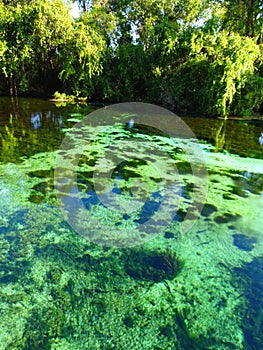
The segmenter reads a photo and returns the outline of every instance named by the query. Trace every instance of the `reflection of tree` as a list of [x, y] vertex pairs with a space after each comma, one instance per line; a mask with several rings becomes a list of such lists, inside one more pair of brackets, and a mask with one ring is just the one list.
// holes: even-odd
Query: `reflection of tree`
[[32, 103], [32, 101], [24, 99], [20, 100], [14, 99], [3, 99], [3, 104], [1, 104], [1, 116], [2, 122], [0, 128], [0, 161], [5, 162], [19, 162], [21, 157], [30, 156], [36, 153], [44, 151], [54, 151], [60, 144], [63, 135], [59, 131], [62, 125], [62, 118], [60, 110], [45, 101], [44, 105], [42, 101], [36, 100]]
[[220, 122], [221, 123], [217, 126], [218, 127], [213, 129], [214, 133], [214, 136], [213, 136], [215, 143], [215, 152], [217, 152], [223, 149], [225, 144], [225, 137], [226, 123], [226, 119], [225, 119]]
[[7, 162], [18, 161], [21, 156], [25, 155], [25, 150], [31, 145], [32, 148], [39, 143], [38, 142], [37, 134], [31, 131], [20, 118], [11, 114], [8, 122], [3, 128], [0, 133], [1, 141], [1, 162]]
[[258, 134], [257, 130], [256, 125], [250, 125], [247, 121], [227, 120], [221, 120], [219, 121], [213, 121], [212, 129], [210, 137], [212, 136], [212, 138], [215, 144], [215, 152], [218, 152], [224, 149], [228, 151], [237, 153], [242, 156], [258, 157], [262, 158], [262, 151], [260, 150], [260, 146], [258, 142]]

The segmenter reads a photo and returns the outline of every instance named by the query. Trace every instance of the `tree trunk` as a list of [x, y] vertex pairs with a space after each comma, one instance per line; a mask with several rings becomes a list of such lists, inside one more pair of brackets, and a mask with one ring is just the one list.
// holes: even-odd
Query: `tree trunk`
[[15, 81], [12, 76], [10, 76], [9, 81], [9, 87], [10, 97], [17, 97], [17, 87]]

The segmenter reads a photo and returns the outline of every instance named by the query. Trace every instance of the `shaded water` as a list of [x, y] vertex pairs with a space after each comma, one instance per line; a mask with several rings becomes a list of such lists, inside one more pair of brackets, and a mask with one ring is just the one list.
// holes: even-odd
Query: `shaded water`
[[[209, 175], [209, 190], [200, 218], [188, 234], [182, 235], [178, 227], [184, 219], [192, 196], [193, 182], [190, 166], [180, 146], [180, 141], [157, 134], [145, 127], [129, 129], [124, 125], [117, 125], [112, 129], [106, 127], [81, 156], [78, 168], [78, 187], [82, 194], [85, 207], [101, 222], [125, 231], [148, 220], [159, 210], [162, 193], [161, 175], [134, 154], [134, 160], [123, 162], [112, 172], [113, 193], [124, 202], [135, 197], [134, 184], [143, 180], [150, 194], [139, 211], [118, 214], [101, 204], [92, 180], [95, 165], [104, 149], [111, 143], [136, 136], [138, 140], [146, 139], [164, 149], [180, 173], [182, 203], [173, 220], [157, 237], [142, 245], [123, 249], [103, 247], [95, 244], [73, 231], [62, 215], [54, 189], [54, 167], [58, 149], [65, 135], [82, 115], [87, 115], [92, 109], [78, 106], [56, 106], [51, 102], [26, 99], [12, 101], [0, 98], [0, 311], [0, 349], [170, 349], [260, 349], [263, 342], [263, 241], [262, 236], [263, 214], [263, 154], [258, 139], [263, 129], [263, 124], [185, 117], [185, 121], [200, 140]], [[76, 213], [88, 232], [92, 229], [92, 222], [85, 223], [82, 213]], [[123, 150], [116, 147], [117, 156]]]
[[263, 155], [262, 148], [258, 140], [261, 134], [263, 121], [257, 120], [224, 120], [209, 118], [189, 117], [185, 117], [184, 120], [191, 128], [196, 136], [211, 143], [215, 146], [216, 151], [226, 150], [240, 155], [244, 157], [252, 157], [262, 159]]
[[37, 153], [56, 150], [62, 142], [64, 135], [61, 131], [62, 127], [66, 127], [73, 124], [66, 120], [72, 115], [78, 114], [80, 110], [84, 115], [89, 113], [93, 109], [89, 107], [83, 107], [59, 103], [55, 104], [51, 102], [35, 99], [17, 99], [11, 100], [8, 98], [1, 97], [0, 102], [0, 126], [1, 148], [1, 162], [20, 162], [23, 156], [28, 157]]

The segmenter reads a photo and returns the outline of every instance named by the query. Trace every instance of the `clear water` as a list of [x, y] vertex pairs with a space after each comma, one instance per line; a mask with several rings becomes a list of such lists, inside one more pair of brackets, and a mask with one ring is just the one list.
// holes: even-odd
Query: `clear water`
[[[261, 349], [263, 342], [263, 174], [263, 152], [258, 140], [263, 127], [259, 122], [222, 121], [203, 118], [183, 118], [199, 139], [207, 165], [209, 177], [209, 190], [200, 218], [188, 233], [182, 235], [178, 228], [184, 217], [192, 195], [191, 169], [177, 141], [145, 128], [131, 130], [124, 125], [117, 125], [114, 131], [107, 128], [79, 160], [78, 185], [83, 194], [83, 203], [101, 222], [106, 221], [114, 228], [122, 228], [123, 232], [146, 221], [158, 211], [162, 194], [159, 175], [143, 161], [134, 160], [120, 164], [112, 173], [113, 191], [124, 202], [132, 197], [133, 181], [144, 179], [151, 191], [141, 210], [134, 213], [114, 214], [101, 204], [92, 181], [92, 174], [100, 153], [110, 142], [134, 136], [148, 140], [166, 150], [182, 177], [182, 206], [177, 212], [172, 222], [153, 239], [144, 244], [128, 248], [114, 248], [97, 245], [75, 232], [64, 219], [54, 190], [54, 166], [58, 150], [67, 129], [68, 133], [76, 121], [89, 113], [91, 108], [76, 106], [58, 106], [46, 101], [23, 99], [14, 101], [0, 98], [0, 349], [70, 349], [74, 350], [97, 349]], [[92, 223], [85, 223], [87, 231], [92, 230]]]

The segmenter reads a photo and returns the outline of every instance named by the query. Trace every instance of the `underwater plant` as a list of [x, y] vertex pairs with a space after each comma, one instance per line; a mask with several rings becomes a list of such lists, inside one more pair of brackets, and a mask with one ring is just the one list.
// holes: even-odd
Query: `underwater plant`
[[176, 252], [168, 248], [160, 251], [146, 251], [142, 249], [136, 250], [131, 250], [126, 261], [125, 266], [125, 270], [132, 278], [151, 281], [155, 282], [159, 282], [166, 279], [173, 279], [178, 273], [182, 267], [182, 261], [179, 260], [176, 254]]

